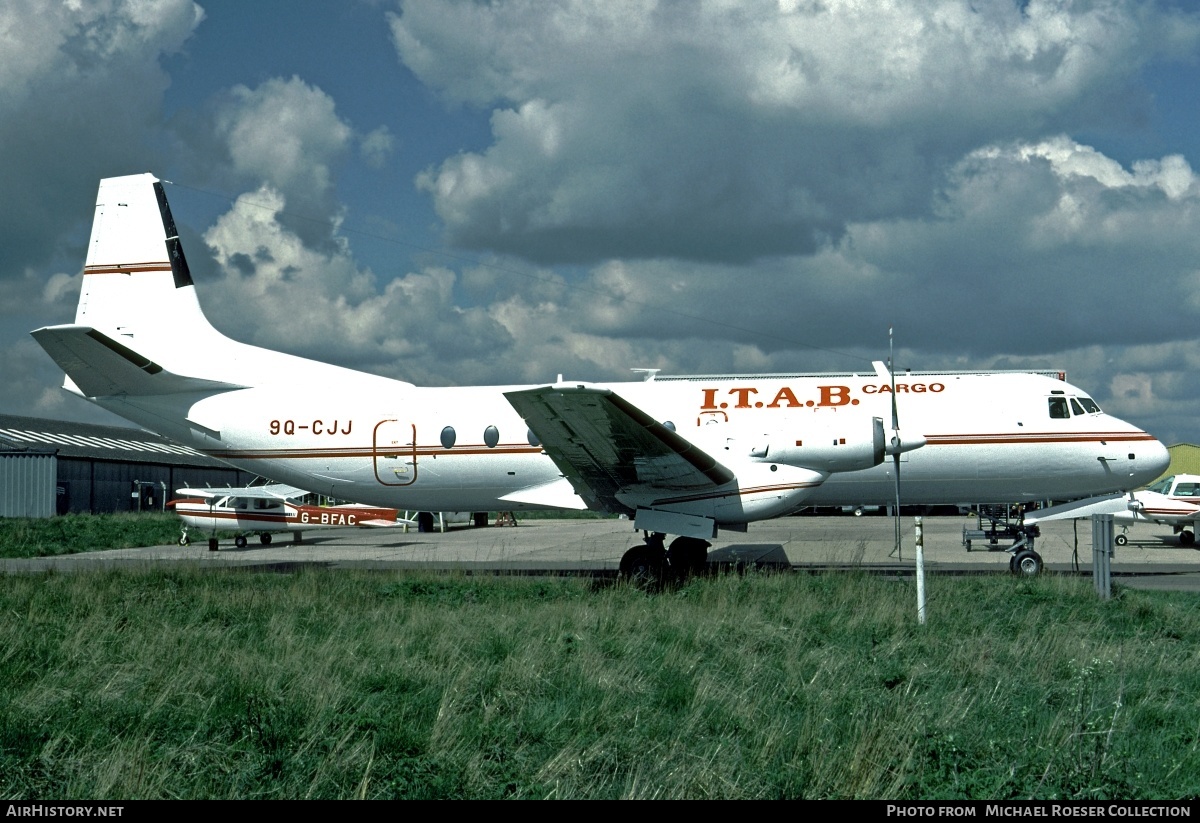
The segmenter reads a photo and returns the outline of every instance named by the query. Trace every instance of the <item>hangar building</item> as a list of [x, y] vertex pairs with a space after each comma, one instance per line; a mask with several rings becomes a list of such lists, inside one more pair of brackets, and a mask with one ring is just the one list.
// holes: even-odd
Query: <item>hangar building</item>
[[177, 488], [192, 486], [245, 486], [254, 477], [192, 449], [151, 433], [130, 427], [94, 425], [0, 414], [0, 517], [43, 517], [58, 514], [162, 510]]

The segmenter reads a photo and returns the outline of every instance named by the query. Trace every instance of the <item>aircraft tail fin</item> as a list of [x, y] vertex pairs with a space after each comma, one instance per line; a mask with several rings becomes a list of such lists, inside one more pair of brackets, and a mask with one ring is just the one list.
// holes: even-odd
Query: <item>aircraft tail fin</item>
[[169, 330], [173, 336], [212, 329], [197, 300], [189, 269], [161, 181], [150, 174], [101, 179], [75, 324], [104, 330], [123, 338], [157, 337]]
[[162, 183], [150, 174], [101, 179], [74, 324], [40, 328], [32, 335], [67, 373], [65, 388], [88, 397], [137, 396], [219, 391], [307, 380], [363, 379], [356, 372], [235, 341], [215, 329], [202, 311]]

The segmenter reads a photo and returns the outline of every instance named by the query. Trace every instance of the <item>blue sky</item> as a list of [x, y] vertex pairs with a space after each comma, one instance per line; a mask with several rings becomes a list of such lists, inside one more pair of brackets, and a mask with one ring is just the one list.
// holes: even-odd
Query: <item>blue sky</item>
[[1096, 0], [1092, 2], [626, 2], [227, 2], [91, 0], [60, 6], [15, 0], [0, 8], [0, 234], [0, 330], [5, 346], [3, 412], [113, 423], [106, 414], [60, 391], [58, 370], [27, 335], [33, 327], [72, 320], [97, 180], [147, 170], [165, 179], [205, 308], [219, 327], [240, 339], [424, 384], [456, 384], [625, 379], [636, 366], [686, 374], [868, 369], [895, 326], [899, 365], [914, 368], [1060, 368], [1111, 411], [1171, 442], [1200, 442], [1200, 185], [1197, 181], [1200, 20], [1189, 4]]

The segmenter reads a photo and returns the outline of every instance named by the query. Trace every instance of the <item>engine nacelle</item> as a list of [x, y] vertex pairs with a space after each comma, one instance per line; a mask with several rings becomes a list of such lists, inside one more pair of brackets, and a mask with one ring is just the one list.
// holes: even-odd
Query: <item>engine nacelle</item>
[[796, 421], [779, 430], [764, 434], [750, 441], [749, 458], [758, 461], [779, 463], [826, 472], [841, 472], [868, 469], [882, 463], [885, 457], [886, 439], [883, 419], [876, 417], [865, 420], [861, 417], [843, 420], [825, 421]]

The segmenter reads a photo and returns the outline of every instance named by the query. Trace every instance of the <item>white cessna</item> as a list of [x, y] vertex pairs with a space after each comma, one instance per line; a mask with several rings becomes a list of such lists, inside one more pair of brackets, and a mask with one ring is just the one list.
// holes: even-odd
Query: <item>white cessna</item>
[[[786, 514], [805, 506], [891, 503], [902, 466], [905, 503], [998, 503], [1072, 498], [1134, 488], [1159, 475], [1169, 463], [1164, 445], [1139, 428], [1104, 413], [1082, 390], [1044, 373], [888, 373], [881, 364], [865, 373], [675, 377], [602, 385], [564, 381], [538, 386], [427, 388], [235, 342], [213, 328], [201, 310], [161, 182], [145, 174], [101, 180], [75, 324], [39, 328], [31, 334], [68, 375], [63, 387], [146, 428], [254, 473], [325, 495], [399, 509], [479, 511], [585, 507], [630, 516], [647, 537], [621, 561], [624, 571], [699, 566], [717, 529], [745, 530], [747, 523]], [[679, 536], [666, 549], [665, 534]]]
[[1063, 504], [1025, 514], [1025, 523], [1031, 526], [1039, 523], [1065, 519], [1081, 519], [1096, 514], [1113, 514], [1115, 524], [1122, 526], [1122, 532], [1113, 538], [1117, 546], [1127, 545], [1129, 527], [1135, 523], [1152, 523], [1170, 526], [1183, 546], [1195, 545], [1195, 531], [1200, 522], [1200, 475], [1180, 474], [1166, 477], [1143, 490], [1122, 494], [1109, 494]]

